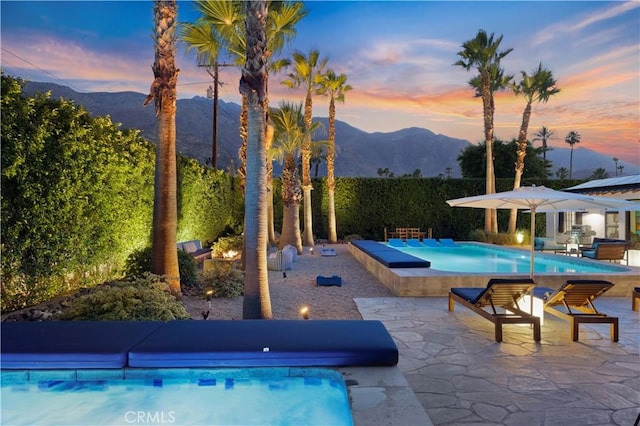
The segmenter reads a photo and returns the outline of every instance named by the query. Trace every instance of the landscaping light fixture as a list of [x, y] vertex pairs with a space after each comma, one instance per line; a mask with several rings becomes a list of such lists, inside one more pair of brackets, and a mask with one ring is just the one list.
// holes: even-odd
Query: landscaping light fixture
[[302, 315], [303, 319], [308, 320], [309, 318], [309, 309], [307, 306], [303, 306], [300, 310], [300, 314]]
[[516, 235], [516, 240], [519, 245], [522, 245], [524, 240], [524, 234], [522, 232], [518, 232]]

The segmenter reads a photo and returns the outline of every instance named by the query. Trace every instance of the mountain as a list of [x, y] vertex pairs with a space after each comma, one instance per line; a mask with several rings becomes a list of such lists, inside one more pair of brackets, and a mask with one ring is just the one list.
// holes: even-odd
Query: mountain
[[[424, 177], [446, 175], [449, 167], [453, 177], [460, 177], [460, 171], [456, 158], [463, 149], [470, 145], [469, 141], [436, 134], [426, 129], [414, 127], [386, 133], [379, 132], [369, 133], [337, 120], [336, 125], [336, 151], [335, 170], [336, 176], [353, 176], [370, 177], [377, 176], [377, 170], [387, 168], [397, 176], [413, 173], [418, 168]], [[113, 122], [121, 123], [124, 128], [140, 129], [145, 138], [153, 142], [157, 141], [155, 110], [153, 105], [142, 107], [146, 95], [134, 92], [109, 92], [78, 93], [67, 87], [49, 83], [27, 82], [24, 89], [25, 94], [51, 91], [53, 99], [64, 98], [82, 106], [95, 116], [110, 116]], [[213, 101], [202, 97], [178, 100], [176, 117], [177, 139], [177, 148], [180, 153], [206, 164], [212, 155], [212, 129]], [[218, 168], [237, 167], [239, 162], [237, 153], [241, 143], [239, 132], [240, 105], [220, 100], [218, 106]], [[573, 156], [573, 178], [586, 178], [598, 167], [604, 168], [611, 176], [615, 175], [612, 158], [584, 148], [575, 148]], [[553, 172], [560, 167], [569, 168], [569, 148], [555, 148], [546, 155], [554, 162]], [[327, 139], [328, 118], [314, 118], [323, 125], [316, 135], [318, 139]], [[640, 166], [620, 161], [625, 175], [640, 173]], [[326, 176], [326, 164], [319, 167], [318, 176]], [[274, 172], [279, 173], [277, 165]]]

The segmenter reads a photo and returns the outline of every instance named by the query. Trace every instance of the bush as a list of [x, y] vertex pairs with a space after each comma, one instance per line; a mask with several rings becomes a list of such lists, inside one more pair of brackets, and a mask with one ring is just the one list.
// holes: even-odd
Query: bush
[[212, 255], [215, 257], [223, 257], [223, 254], [231, 250], [241, 253], [243, 249], [244, 240], [242, 235], [234, 236], [220, 237], [217, 242], [213, 244], [212, 249]]
[[210, 291], [212, 292], [212, 297], [237, 298], [243, 294], [244, 281], [242, 272], [233, 268], [231, 262], [213, 262], [213, 268], [202, 273], [199, 280], [200, 284], [205, 295]]
[[[138, 277], [151, 272], [152, 256], [152, 248], [148, 247], [143, 249], [134, 251], [127, 259], [125, 272], [127, 276]], [[197, 285], [197, 263], [191, 255], [182, 250], [178, 250], [178, 261], [181, 286], [191, 287]]]
[[476, 241], [486, 243], [488, 242], [488, 238], [483, 229], [475, 229], [469, 233], [469, 239], [472, 241]]
[[109, 321], [141, 321], [146, 320], [165, 321], [190, 318], [182, 303], [174, 298], [169, 291], [169, 284], [161, 277], [146, 273], [143, 277], [109, 283], [95, 288], [89, 293], [70, 300], [68, 306], [58, 318], [62, 320]]

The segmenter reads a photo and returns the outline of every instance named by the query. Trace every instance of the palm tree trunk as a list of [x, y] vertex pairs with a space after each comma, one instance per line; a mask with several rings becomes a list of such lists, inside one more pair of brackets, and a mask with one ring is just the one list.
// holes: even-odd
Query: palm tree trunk
[[287, 245], [295, 246], [299, 255], [303, 253], [303, 247], [300, 229], [300, 223], [299, 214], [301, 198], [302, 198], [300, 181], [295, 158], [293, 154], [286, 154], [284, 162], [282, 176], [283, 221], [279, 246], [280, 249]]
[[[522, 176], [524, 171], [524, 160], [526, 155], [528, 126], [529, 124], [531, 113], [531, 102], [528, 102], [523, 113], [521, 125], [518, 138], [517, 146], [516, 159], [514, 183], [513, 189], [520, 188]], [[510, 212], [510, 218], [508, 228], [508, 234], [515, 234], [517, 225], [517, 209], [512, 209]], [[533, 239], [535, 236], [531, 236]]]
[[[495, 177], [493, 155], [494, 132], [493, 123], [494, 109], [492, 96], [490, 91], [489, 76], [487, 72], [483, 72], [482, 77], [482, 89], [483, 111], [486, 151], [486, 194], [490, 194], [495, 193]], [[490, 232], [497, 233], [497, 211], [494, 209], [485, 209], [485, 232], [490, 233]]]
[[240, 92], [247, 97], [248, 111], [246, 171], [245, 184], [245, 248], [246, 252], [243, 311], [243, 319], [268, 319], [272, 317], [267, 265], [267, 245], [268, 235], [267, 231], [266, 186], [266, 160], [265, 143], [267, 122], [266, 118], [265, 103], [267, 88], [267, 72], [266, 30], [267, 0], [246, 1], [247, 16], [246, 23], [247, 45], [247, 56], [240, 83]]
[[156, 156], [153, 219], [152, 240], [152, 273], [167, 276], [171, 292], [177, 299], [181, 299], [181, 293], [177, 249], [177, 181], [176, 158], [176, 130], [175, 121], [177, 93], [176, 88], [179, 70], [175, 67], [176, 45], [175, 30], [177, 26], [177, 1], [156, 1], [154, 6], [155, 42], [155, 59], [153, 70], [155, 79], [151, 86], [150, 93], [145, 101], [145, 106], [154, 99], [157, 119], [157, 135], [158, 139]]
[[571, 144], [570, 147], [571, 148], [570, 153], [570, 164], [569, 175], [569, 179], [572, 179], [572, 167], [573, 149], [573, 144]]
[[333, 96], [330, 101], [329, 110], [329, 143], [327, 155], [327, 178], [328, 200], [328, 239], [329, 243], [337, 243], [337, 235], [335, 209], [335, 179], [334, 175], [335, 147], [335, 101]]
[[312, 220], [312, 209], [311, 196], [312, 186], [310, 177], [311, 141], [311, 134], [309, 133], [312, 123], [312, 102], [311, 93], [308, 91], [305, 101], [305, 109], [304, 116], [305, 126], [308, 133], [302, 147], [302, 176], [304, 220], [303, 243], [304, 246], [313, 246], [314, 242]]

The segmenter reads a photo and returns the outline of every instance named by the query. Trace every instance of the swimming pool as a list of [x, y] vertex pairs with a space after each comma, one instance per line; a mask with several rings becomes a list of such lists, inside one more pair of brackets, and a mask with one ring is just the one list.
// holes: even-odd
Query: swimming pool
[[[341, 375], [336, 370], [309, 368], [296, 370], [299, 374], [290, 375], [290, 369], [256, 369], [257, 374], [247, 374], [247, 370], [236, 369], [224, 370], [191, 369], [146, 371], [146, 378], [125, 379], [55, 380], [55, 376], [64, 376], [64, 371], [50, 371], [33, 375], [36, 380], [12, 380], [3, 375], [1, 390], [2, 425], [116, 425], [141, 424], [213, 425], [353, 425], [345, 383]], [[135, 375], [135, 370], [127, 370]]]
[[[526, 274], [530, 273], [530, 253], [526, 250], [516, 250], [493, 246], [483, 246], [466, 243], [458, 243], [456, 247], [393, 247], [397, 250], [431, 262], [431, 268], [443, 271], [469, 273], [503, 273]], [[566, 256], [558, 256], [550, 257], [537, 252], [534, 261], [534, 273], [596, 273], [619, 272], [620, 268], [614, 265], [588, 263], [574, 257]]]
[[[461, 247], [450, 248], [444, 247], [436, 247], [432, 256], [426, 257], [431, 263], [431, 267], [399, 267], [391, 268], [386, 266], [366, 249], [361, 248], [355, 242], [348, 245], [348, 251], [357, 260], [376, 278], [397, 296], [418, 297], [446, 297], [452, 287], [485, 287], [491, 278], [522, 277], [530, 277], [529, 267], [530, 253], [528, 249], [511, 248], [476, 242], [457, 242]], [[636, 267], [591, 260], [556, 254], [535, 252], [535, 260], [540, 264], [546, 264], [544, 273], [536, 267], [534, 279], [537, 285], [553, 288], [558, 288], [568, 280], [584, 279], [605, 280], [612, 282], [616, 285], [607, 292], [607, 296], [630, 296], [633, 288], [640, 285], [640, 268]], [[494, 260], [491, 270], [482, 263], [491, 264], [490, 258], [496, 259], [504, 255], [519, 257], [527, 264], [525, 268], [510, 266], [497, 266], [502, 261]], [[474, 259], [461, 257], [453, 260], [454, 251], [465, 246], [483, 248], [485, 255]], [[387, 249], [386, 244], [362, 240], [371, 246], [377, 244]], [[444, 260], [444, 266], [438, 264], [436, 253], [440, 254]], [[406, 255], [414, 255], [404, 247], [400, 252]], [[476, 262], [476, 266], [470, 267], [469, 262]], [[564, 265], [562, 273], [559, 269], [560, 265]]]

